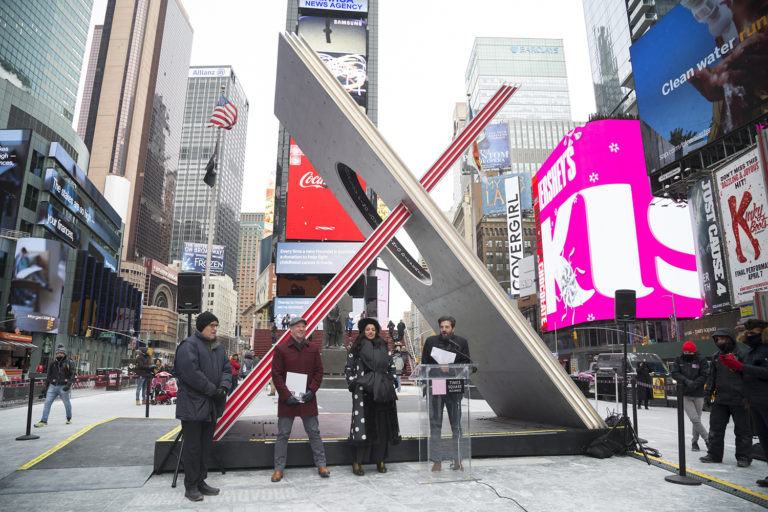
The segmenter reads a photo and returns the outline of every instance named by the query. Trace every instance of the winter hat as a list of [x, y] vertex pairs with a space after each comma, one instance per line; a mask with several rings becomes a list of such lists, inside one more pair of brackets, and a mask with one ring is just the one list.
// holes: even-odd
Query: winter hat
[[695, 344], [690, 341], [688, 341], [683, 344], [682, 349], [683, 352], [691, 352], [695, 353], [697, 352], [697, 348]]
[[205, 311], [198, 316], [196, 320], [196, 327], [199, 332], [201, 332], [210, 324], [214, 322], [218, 322], [218, 318], [214, 314], [209, 311]]
[[293, 317], [290, 322], [290, 327], [292, 327], [297, 324], [300, 323], [304, 323], [306, 326], [307, 322], [307, 321], [301, 317], [297, 316], [295, 317]]
[[367, 325], [372, 324], [375, 328], [377, 336], [381, 329], [379, 324], [376, 318], [370, 317], [362, 318], [358, 323], [358, 330], [361, 334]]
[[59, 354], [60, 353], [65, 355], [65, 356], [67, 355], [67, 351], [65, 347], [62, 345], [58, 345], [56, 349], [55, 354]]

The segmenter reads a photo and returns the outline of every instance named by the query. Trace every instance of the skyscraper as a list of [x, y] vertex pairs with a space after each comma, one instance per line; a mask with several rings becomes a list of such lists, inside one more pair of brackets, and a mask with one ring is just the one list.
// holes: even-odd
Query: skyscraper
[[238, 291], [238, 310], [237, 315], [240, 328], [241, 337], [248, 337], [253, 323], [253, 317], [256, 312], [256, 307], [247, 316], [242, 313], [252, 306], [261, 306], [261, 304], [255, 304], [256, 296], [256, 285], [258, 277], [259, 241], [263, 238], [264, 224], [264, 212], [242, 212], [240, 218], [240, 246], [239, 263], [235, 287]]
[[167, 263], [169, 254], [173, 208], [187, 78], [192, 40], [192, 29], [188, 17], [179, 0], [153, 2], [148, 0], [108, 0], [85, 134], [91, 153], [89, 177], [122, 214], [126, 224], [122, 260], [135, 261], [145, 257]]
[[85, 141], [92, 98], [94, 92], [93, 88], [98, 66], [98, 61], [104, 25], [96, 25], [94, 28], [85, 79], [83, 86], [83, 92], [77, 127], [77, 134]]
[[[230, 66], [210, 67], [193, 66], [189, 68], [179, 159], [178, 175], [174, 202], [170, 260], [181, 259], [185, 242], [208, 243], [208, 212], [211, 188], [203, 182], [206, 165], [215, 150], [217, 131], [222, 132], [218, 156], [215, 223], [213, 244], [226, 246], [225, 259], [225, 273], [235, 280], [237, 276], [240, 228], [240, 217], [249, 104], [239, 80]], [[238, 121], [230, 131], [207, 126], [214, 108], [222, 94], [238, 108]]]
[[63, 0], [55, 2], [33, 2], [26, 0], [5, 0], [0, 3], [0, 78], [4, 78], [31, 95], [35, 99], [42, 102], [71, 122], [73, 118], [83, 57], [87, 38], [93, 0]]

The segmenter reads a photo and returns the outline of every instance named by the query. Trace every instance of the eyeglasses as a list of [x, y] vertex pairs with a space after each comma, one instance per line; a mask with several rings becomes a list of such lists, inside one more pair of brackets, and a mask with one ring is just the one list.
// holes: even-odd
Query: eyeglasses
[[220, 326], [217, 324], [212, 324], [214, 323], [208, 325], [213, 328], [217, 328]]

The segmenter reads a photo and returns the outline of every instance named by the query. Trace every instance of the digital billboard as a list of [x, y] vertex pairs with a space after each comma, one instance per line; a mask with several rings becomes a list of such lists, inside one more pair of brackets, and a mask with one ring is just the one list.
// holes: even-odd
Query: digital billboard
[[[279, 325], [281, 319], [287, 314], [288, 314], [291, 319], [297, 317], [302, 317], [305, 312], [310, 306], [315, 299], [316, 298], [282, 298], [278, 297], [274, 299], [274, 317]], [[321, 330], [323, 329], [322, 319], [317, 325], [316, 329]]]
[[507, 123], [490, 124], [483, 130], [483, 136], [477, 141], [479, 154], [483, 170], [493, 170], [510, 167], [509, 131]]
[[21, 205], [21, 195], [29, 148], [30, 130], [0, 130], [0, 229], [15, 230], [18, 212]]
[[726, 164], [715, 172], [715, 181], [719, 196], [720, 212], [727, 251], [735, 303], [740, 304], [753, 301], [756, 292], [768, 290], [768, 214], [764, 173], [758, 158], [758, 150], [754, 149]]
[[58, 333], [61, 298], [67, 271], [67, 263], [68, 247], [60, 242], [41, 238], [21, 238], [16, 241], [16, 249], [9, 301], [15, 320], [15, 326], [23, 331]]
[[647, 168], [650, 172], [670, 164], [692, 151], [748, 123], [768, 111], [767, 87], [764, 74], [764, 50], [768, 24], [765, 13], [768, 8], [768, 0], [752, 0], [735, 3], [717, 2], [713, 11], [698, 21], [692, 10], [679, 4], [661, 19], [630, 48], [639, 115], [644, 122], [643, 131]]
[[341, 19], [330, 17], [303, 16], [298, 19], [298, 33], [305, 38], [312, 49], [316, 51], [326, 66], [358, 104], [365, 108], [367, 104], [367, 26], [365, 21], [353, 19]]
[[335, 274], [339, 272], [361, 247], [361, 243], [355, 242], [331, 242], [327, 243], [315, 242], [306, 243], [292, 242], [277, 243], [277, 251], [275, 267], [275, 274]]
[[541, 319], [542, 329], [552, 330], [587, 321], [614, 319], [614, 297], [616, 289], [633, 289], [637, 293], [637, 318], [662, 318], [671, 315], [674, 307], [678, 317], [692, 317], [701, 315], [702, 305], [690, 219], [684, 204], [654, 201], [645, 169], [639, 121], [595, 121], [569, 132], [542, 166], [535, 178], [534, 196], [537, 218]]
[[688, 203], [694, 235], [700, 289], [704, 303], [703, 314], [710, 314], [732, 309], [725, 258], [726, 249], [720, 227], [720, 218], [716, 205], [716, 196], [717, 192], [710, 176], [706, 176], [692, 185], [688, 194]]
[[368, 0], [299, 0], [299, 7], [303, 8], [333, 10], [350, 11], [364, 13], [368, 13]]
[[[188, 242], [184, 242], [183, 248], [181, 272], [194, 272], [205, 273], [206, 269], [207, 253], [207, 244]], [[223, 275], [225, 272], [225, 255], [226, 247], [219, 245], [212, 245], [211, 264], [211, 275]]]
[[297, 240], [363, 241], [363, 235], [308, 160], [297, 145], [291, 140], [290, 151], [286, 222], [286, 238]]
[[525, 175], [519, 174], [505, 174], [499, 176], [487, 177], [487, 183], [483, 182], [481, 188], [483, 211], [483, 215], [504, 214], [507, 210], [507, 202], [505, 186], [507, 179], [515, 179], [519, 181], [521, 206], [525, 210], [530, 210], [532, 207], [532, 191], [531, 186], [526, 183]]

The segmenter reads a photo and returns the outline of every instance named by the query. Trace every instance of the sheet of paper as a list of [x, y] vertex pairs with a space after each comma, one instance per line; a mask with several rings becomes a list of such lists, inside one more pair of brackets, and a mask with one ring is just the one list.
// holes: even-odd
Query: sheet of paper
[[305, 393], [307, 389], [307, 383], [308, 375], [306, 374], [290, 372], [287, 372], [286, 377], [286, 386], [292, 394], [297, 395]]
[[438, 364], [450, 364], [454, 362], [456, 357], [455, 353], [444, 350], [437, 347], [432, 347], [431, 352], [432, 358], [436, 360]]
[[432, 395], [446, 395], [446, 379], [434, 379], [432, 382]]

